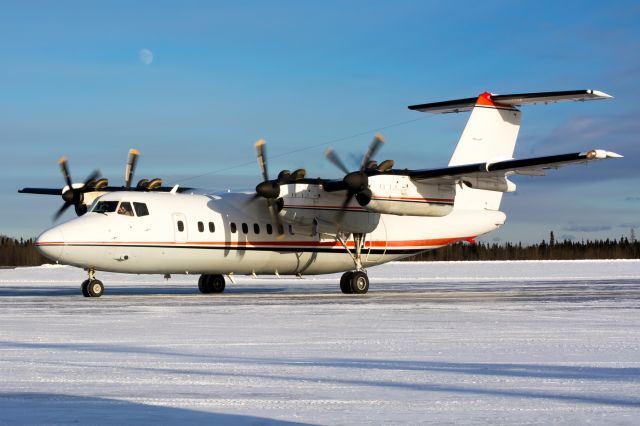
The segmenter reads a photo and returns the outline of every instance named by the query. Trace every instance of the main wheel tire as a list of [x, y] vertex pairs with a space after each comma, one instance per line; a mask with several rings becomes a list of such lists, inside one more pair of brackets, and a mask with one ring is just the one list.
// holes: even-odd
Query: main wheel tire
[[84, 281], [83, 281], [81, 285], [81, 291], [83, 296], [86, 297], [91, 297], [88, 292], [89, 279], [88, 281], [88, 279]]
[[344, 273], [341, 277], [340, 282], [340, 288], [343, 294], [351, 294], [353, 293], [351, 287], [351, 277], [353, 273], [353, 271], [349, 271]]
[[208, 275], [201, 275], [198, 281], [198, 288], [200, 292], [204, 294], [209, 293], [209, 291], [207, 291], [207, 287], [206, 283], [207, 281]]
[[364, 294], [368, 292], [369, 286], [369, 281], [368, 277], [366, 273], [362, 271], [356, 271], [351, 275], [350, 280], [350, 285], [352, 293], [357, 294]]
[[101, 281], [97, 280], [91, 280], [88, 285], [87, 287], [87, 291], [89, 295], [89, 297], [99, 297], [103, 294], [104, 290], [104, 287]]
[[210, 293], [220, 293], [224, 292], [225, 286], [225, 281], [223, 276], [219, 274], [214, 275], [209, 275], [209, 279], [207, 280], [208, 288]]

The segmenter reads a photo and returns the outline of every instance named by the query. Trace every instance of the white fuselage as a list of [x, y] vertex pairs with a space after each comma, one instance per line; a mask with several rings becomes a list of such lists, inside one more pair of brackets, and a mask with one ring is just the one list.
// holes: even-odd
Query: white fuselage
[[[114, 201], [146, 204], [149, 215], [127, 216], [116, 212], [102, 213], [91, 212], [49, 229], [39, 236], [36, 245], [48, 257], [60, 263], [96, 270], [131, 273], [158, 274], [324, 274], [354, 269], [352, 257], [336, 237], [336, 233], [331, 234], [286, 220], [286, 213], [291, 215], [291, 208], [280, 213], [284, 219], [285, 235], [279, 238], [271, 223], [265, 200], [247, 193], [201, 194], [138, 192], [112, 192], [99, 197], [97, 201]], [[367, 212], [354, 202], [346, 214], [345, 221], [364, 225], [368, 228], [362, 253], [362, 266], [373, 266], [490, 232], [504, 223], [506, 216], [501, 211], [453, 209], [448, 215], [440, 217], [401, 216]], [[312, 208], [307, 204], [298, 213], [307, 216], [320, 216], [328, 211], [336, 214], [344, 195], [328, 196]], [[288, 195], [283, 198], [286, 205], [295, 204], [294, 195]], [[355, 242], [345, 234], [347, 247], [352, 248]], [[302, 187], [299, 193], [310, 193]]]

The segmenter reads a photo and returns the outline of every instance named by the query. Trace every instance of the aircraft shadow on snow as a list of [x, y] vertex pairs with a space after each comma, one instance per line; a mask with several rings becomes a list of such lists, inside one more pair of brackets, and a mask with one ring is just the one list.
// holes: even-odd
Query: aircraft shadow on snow
[[[237, 414], [227, 414], [137, 403], [114, 399], [61, 394], [18, 392], [5, 392], [0, 394], [0, 423], [15, 424], [73, 424], [77, 423], [110, 424], [118, 425], [143, 422], [145, 424], [205, 424], [238, 425], [256, 424], [263, 425], [302, 425], [306, 423], [289, 422], [284, 420]], [[107, 417], [99, 415], [107, 413]]]
[[[32, 343], [0, 341], [0, 347], [40, 350], [86, 351], [100, 353], [127, 353], [188, 359], [202, 364], [203, 369], [176, 369], [145, 367], [118, 367], [127, 370], [175, 375], [229, 377], [274, 380], [286, 382], [317, 381], [324, 383], [363, 387], [378, 387], [432, 393], [452, 393], [456, 394], [545, 400], [592, 405], [606, 405], [624, 407], [640, 407], [640, 398], [636, 395], [601, 395], [576, 391], [561, 391], [557, 389], [539, 390], [535, 383], [517, 384], [513, 388], [483, 387], [475, 385], [459, 385], [434, 381], [420, 383], [359, 378], [349, 378], [347, 374], [339, 377], [328, 377], [321, 372], [321, 377], [310, 376], [320, 367], [343, 368], [347, 371], [356, 370], [370, 370], [372, 376], [376, 377], [375, 371], [422, 372], [476, 376], [487, 376], [546, 380], [609, 381], [623, 383], [637, 383], [640, 379], [640, 368], [630, 367], [615, 368], [607, 367], [552, 365], [542, 364], [444, 362], [400, 360], [370, 360], [339, 358], [317, 358], [305, 359], [233, 357], [217, 354], [197, 354], [166, 350], [161, 348], [125, 345], [46, 343]], [[283, 367], [283, 374], [265, 373], [255, 373], [255, 368], [251, 368], [249, 373], [238, 372], [238, 365]], [[211, 364], [234, 365], [234, 371], [220, 371], [204, 370]], [[291, 374], [291, 367], [299, 369], [309, 367], [310, 375]], [[49, 364], [71, 365], [63, 362], [50, 362]]]

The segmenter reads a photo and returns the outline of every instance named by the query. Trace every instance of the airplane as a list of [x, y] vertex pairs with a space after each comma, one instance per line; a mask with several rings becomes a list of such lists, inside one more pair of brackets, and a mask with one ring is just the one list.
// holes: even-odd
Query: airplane
[[96, 271], [144, 274], [199, 274], [198, 291], [207, 294], [219, 294], [225, 290], [225, 275], [234, 283], [234, 275], [309, 275], [342, 272], [339, 289], [346, 294], [364, 294], [369, 290], [368, 268], [461, 241], [474, 242], [477, 237], [495, 230], [505, 223], [506, 214], [499, 209], [503, 193], [516, 191], [511, 175], [542, 176], [548, 170], [570, 165], [623, 157], [616, 153], [596, 148], [582, 152], [521, 159], [512, 159], [521, 119], [520, 105], [610, 99], [611, 95], [595, 90], [565, 91], [498, 95], [486, 92], [476, 97], [408, 106], [409, 110], [437, 114], [472, 111], [447, 167], [432, 169], [396, 169], [391, 159], [378, 163], [373, 159], [385, 140], [377, 134], [356, 170], [349, 170], [330, 146], [325, 156], [344, 173], [343, 179], [307, 178], [305, 170], [281, 171], [274, 180], [269, 177], [265, 140], [259, 140], [255, 146], [262, 179], [253, 192], [231, 192], [219, 193], [176, 186], [162, 186], [161, 179], [143, 179], [132, 187], [134, 171], [140, 153], [132, 148], [127, 159], [124, 187], [112, 186], [96, 170], [82, 183], [72, 183], [65, 157], [59, 160], [66, 186], [61, 189], [41, 188], [23, 188], [18, 192], [62, 196], [64, 203], [54, 217], [54, 221], [69, 207], [74, 206], [78, 217], [52, 227], [40, 234], [35, 243], [39, 251], [54, 262], [84, 268], [89, 276], [80, 286], [84, 297], [101, 297], [105, 286], [96, 276]]

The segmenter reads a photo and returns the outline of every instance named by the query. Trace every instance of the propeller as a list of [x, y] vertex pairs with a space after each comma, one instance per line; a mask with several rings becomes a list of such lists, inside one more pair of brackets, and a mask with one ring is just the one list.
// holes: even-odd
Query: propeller
[[[343, 219], [349, 204], [355, 196], [357, 202], [361, 205], [366, 205], [371, 199], [372, 194], [368, 186], [368, 176], [365, 171], [370, 169], [374, 169], [378, 167], [376, 162], [372, 159], [385, 141], [382, 135], [377, 133], [369, 146], [362, 159], [359, 171], [350, 172], [334, 150], [329, 146], [325, 152], [325, 157], [337, 167], [346, 174], [343, 180], [344, 186], [346, 186], [347, 194], [338, 214], [336, 221], [340, 223]], [[389, 164], [385, 162], [381, 164]]]
[[133, 178], [140, 154], [139, 150], [132, 148], [129, 152], [125, 169], [125, 190], [128, 191], [132, 190], [146, 191], [150, 191], [161, 187], [163, 182], [161, 178], [145, 179], [140, 179], [133, 190], [132, 188]]
[[87, 207], [83, 204], [84, 198], [84, 193], [89, 192], [94, 190], [94, 186], [99, 182], [97, 179], [100, 175], [100, 171], [96, 170], [87, 177], [81, 187], [75, 188], [72, 182], [67, 161], [65, 157], [61, 157], [58, 161], [65, 181], [67, 185], [67, 190], [61, 193], [64, 203], [58, 211], [54, 214], [53, 221], [57, 220], [70, 206], [74, 206], [76, 212], [78, 216], [82, 215], [87, 212]]
[[[102, 192], [119, 191], [123, 189], [127, 191], [144, 191], [163, 190], [162, 183], [162, 179], [158, 178], [150, 179], [141, 179], [133, 189], [132, 184], [136, 166], [140, 152], [136, 149], [130, 149], [125, 169], [125, 187], [109, 187], [109, 183], [107, 179], [100, 177], [100, 173], [97, 169], [85, 180], [83, 184], [74, 184], [69, 171], [69, 167], [66, 158], [62, 157], [58, 160], [62, 174], [66, 184], [64, 188], [60, 189], [56, 188], [23, 188], [18, 190], [19, 193], [24, 193], [48, 195], [61, 195], [64, 201], [64, 203], [53, 216], [54, 221], [58, 219], [70, 206], [74, 206], [76, 213], [80, 216], [87, 212], [87, 207], [84, 202], [85, 200], [85, 193], [92, 192]], [[185, 190], [189, 188], [181, 188]]]
[[262, 197], [266, 199], [270, 217], [272, 224], [276, 230], [279, 239], [284, 238], [284, 228], [280, 220], [277, 208], [278, 200], [280, 193], [280, 181], [285, 179], [289, 179], [291, 175], [288, 171], [281, 171], [277, 180], [270, 180], [269, 177], [266, 159], [266, 143], [262, 138], [255, 143], [258, 165], [259, 165], [263, 179], [261, 183], [256, 186], [256, 197]]

